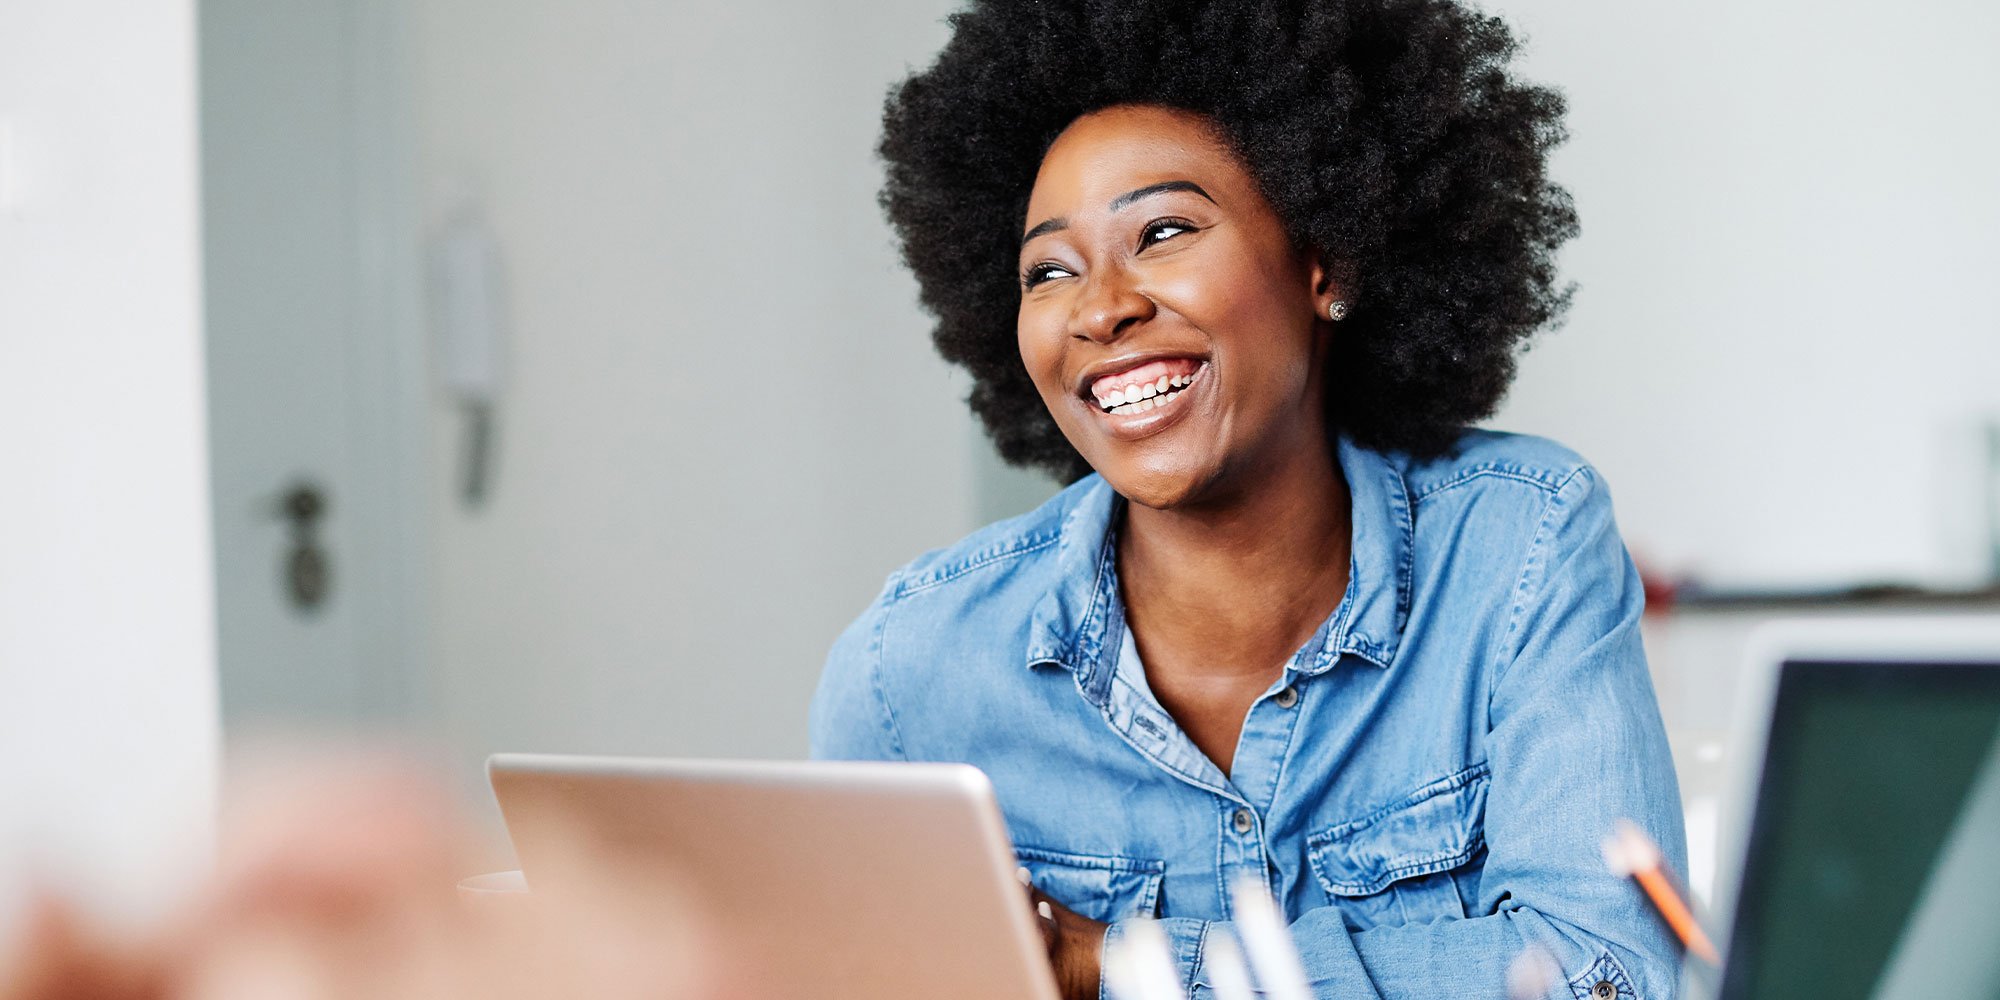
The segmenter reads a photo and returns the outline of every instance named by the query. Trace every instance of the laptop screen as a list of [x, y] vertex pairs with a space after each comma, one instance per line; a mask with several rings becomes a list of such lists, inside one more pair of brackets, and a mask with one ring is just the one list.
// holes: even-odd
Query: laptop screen
[[1788, 662], [1782, 668], [1722, 986], [1724, 997], [1794, 996], [1824, 998], [1901, 996], [1920, 985], [1929, 997], [2000, 997], [2000, 898], [1991, 895], [2000, 858], [2000, 665]]

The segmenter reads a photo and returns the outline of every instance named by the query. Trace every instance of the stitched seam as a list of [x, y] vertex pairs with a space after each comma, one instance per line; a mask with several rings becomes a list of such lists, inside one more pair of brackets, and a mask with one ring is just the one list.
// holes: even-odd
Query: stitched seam
[[[1345, 648], [1360, 646], [1347, 631], [1354, 614], [1354, 606], [1359, 600], [1359, 575], [1350, 570], [1348, 581], [1337, 609], [1337, 616], [1327, 629], [1311, 670], [1316, 675], [1323, 672], [1332, 663], [1336, 661]], [[1350, 552], [1350, 568], [1354, 560]]]
[[939, 570], [933, 571], [923, 577], [901, 583], [896, 596], [906, 596], [924, 591], [949, 582], [982, 568], [1051, 547], [1060, 541], [1060, 534], [1026, 539], [1019, 546], [1000, 551], [976, 554], [964, 562]]
[[1475, 834], [1465, 847], [1449, 854], [1436, 856], [1385, 871], [1378, 878], [1365, 882], [1345, 882], [1321, 874], [1321, 882], [1331, 892], [1343, 895], [1371, 895], [1402, 879], [1446, 870], [1457, 867], [1476, 855], [1485, 844], [1482, 831]]
[[1410, 499], [1407, 480], [1398, 472], [1393, 478], [1393, 489], [1402, 495], [1400, 526], [1403, 543], [1398, 567], [1397, 592], [1397, 609], [1395, 631], [1391, 641], [1399, 645], [1406, 627], [1413, 598], [1414, 532], [1415, 502]]
[[1163, 861], [1133, 858], [1119, 855], [1092, 855], [1058, 851], [1030, 846], [1017, 846], [1015, 850], [1016, 856], [1049, 863], [1084, 869], [1126, 874], [1147, 875], [1163, 874], [1165, 865]]
[[1202, 966], [1208, 959], [1208, 929], [1217, 924], [1213, 920], [1202, 920], [1202, 931], [1194, 937], [1194, 956], [1188, 960], [1188, 971], [1180, 979], [1180, 991], [1187, 996], [1194, 996], [1194, 986], [1200, 982]]
[[1425, 784], [1396, 802], [1380, 808], [1356, 820], [1347, 821], [1311, 836], [1308, 841], [1309, 848], [1318, 849], [1375, 825], [1388, 816], [1426, 801], [1467, 787], [1490, 774], [1490, 763], [1483, 761], [1469, 766], [1458, 772]]
[[[1511, 640], [1503, 646], [1512, 647], [1503, 661], [1494, 666], [1492, 683], [1488, 693], [1488, 718], [1490, 724], [1492, 697], [1501, 689], [1508, 671], [1520, 653], [1519, 631], [1530, 593], [1530, 580], [1543, 565], [1546, 555], [1544, 550], [1559, 512], [1568, 510], [1562, 495], [1579, 476], [1587, 476], [1590, 468], [1583, 466], [1571, 473], [1548, 499], [1542, 518], [1524, 556], [1521, 571], [1516, 584], [1514, 601], [1503, 636]], [[1540, 589], [1539, 580], [1534, 589]]]
[[[1143, 746], [1122, 727], [1118, 725], [1113, 715], [1112, 699], [1108, 694], [1099, 710], [1108, 727], [1132, 749], [1161, 769], [1181, 779], [1192, 786], [1227, 798], [1225, 790], [1205, 781], [1202, 776], [1190, 773]], [[1110, 679], [1111, 684], [1125, 684], [1128, 690], [1133, 690], [1127, 681], [1117, 676], [1114, 670]], [[1218, 874], [1220, 870], [1221, 857], [1218, 853]], [[1077, 684], [1081, 686], [1081, 675], [1077, 675]]]
[[[1081, 626], [1069, 646], [1073, 656], [1079, 656], [1085, 638], [1095, 633], [1098, 641], [1090, 652], [1091, 663], [1086, 664], [1085, 672], [1091, 675], [1093, 687], [1099, 685], [1095, 675], [1100, 671], [1107, 637], [1092, 623], [1101, 612], [1108, 619], [1108, 608], [1102, 608], [1107, 569], [1115, 575], [1116, 511], [1114, 511], [1112, 524], [1099, 548], [1089, 601], [1081, 620]], [[1103, 709], [1109, 719], [1109, 698], [1107, 693]], [[1108, 693], [1109, 683], [1102, 686]], [[1078, 673], [1079, 681], [1084, 673]]]
[[1459, 471], [1447, 479], [1429, 485], [1420, 491], [1412, 493], [1411, 504], [1416, 504], [1438, 493], [1470, 482], [1482, 477], [1504, 478], [1539, 486], [1549, 491], [1559, 490], [1575, 470], [1558, 478], [1554, 474], [1541, 473], [1510, 465], [1491, 464], [1472, 467]]
[[1300, 727], [1298, 723], [1304, 714], [1304, 689], [1297, 687], [1297, 682], [1293, 682], [1299, 699], [1288, 711], [1291, 715], [1287, 729], [1285, 746], [1280, 757], [1279, 765], [1270, 783], [1268, 794], [1263, 797], [1267, 815], [1275, 804], [1277, 790], [1283, 786], [1283, 778], [1293, 761], [1293, 752], [1296, 745], [1296, 736]]
[[1577, 1000], [1594, 1000], [1593, 986], [1600, 981], [1611, 982], [1620, 998], [1637, 998], [1636, 986], [1623, 967], [1609, 951], [1601, 952], [1599, 959], [1582, 974], [1569, 980], [1569, 985]]
[[1209, 935], [1214, 922], [1204, 921], [1197, 937], [1195, 953], [1183, 980], [1182, 987], [1184, 992], [1191, 994], [1194, 990], [1198, 971], [1203, 967]]
[[900, 729], [888, 697], [884, 680], [885, 647], [886, 625], [895, 606], [894, 601], [885, 601], [883, 608], [871, 640], [873, 659], [871, 666], [871, 685], [883, 710], [893, 752], [901, 759], [908, 759]]

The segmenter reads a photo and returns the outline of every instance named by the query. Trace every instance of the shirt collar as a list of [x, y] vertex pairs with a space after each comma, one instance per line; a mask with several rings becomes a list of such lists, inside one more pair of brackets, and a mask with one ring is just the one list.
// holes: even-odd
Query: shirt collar
[[[1386, 670], [1393, 663], [1410, 606], [1414, 524], [1402, 471], [1389, 457], [1341, 438], [1337, 453], [1351, 496], [1353, 534], [1348, 585], [1339, 606], [1294, 658], [1290, 668], [1308, 676], [1323, 673], [1349, 653]], [[1076, 673], [1079, 687], [1100, 699], [1108, 688], [1124, 633], [1123, 603], [1118, 599], [1111, 523], [1120, 500], [1100, 476], [1092, 475], [1070, 488], [1075, 498], [1065, 512], [1055, 556], [1056, 583], [1035, 607], [1029, 628], [1028, 665], [1057, 664]]]

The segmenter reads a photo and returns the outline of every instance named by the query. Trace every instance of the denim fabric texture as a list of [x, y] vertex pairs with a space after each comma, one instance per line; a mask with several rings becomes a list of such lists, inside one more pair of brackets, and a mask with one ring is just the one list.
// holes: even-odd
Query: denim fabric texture
[[971, 762], [991, 777], [1019, 856], [1039, 887], [1078, 913], [1112, 923], [1112, 940], [1132, 917], [1163, 921], [1191, 996], [1212, 996], [1204, 948], [1231, 920], [1229, 885], [1244, 872], [1263, 879], [1287, 913], [1316, 997], [1504, 997], [1510, 963], [1536, 945], [1562, 968], [1549, 996], [1669, 998], [1677, 985], [1681, 952], [1636, 885], [1608, 871], [1599, 845], [1619, 818], [1632, 819], [1685, 872], [1684, 832], [1677, 784], [1639, 633], [1644, 598], [1600, 476], [1574, 453], [1542, 438], [1468, 430], [1450, 456], [1420, 460], [1340, 442], [1338, 459], [1352, 496], [1351, 573], [1339, 605], [1247, 715], [1230, 775], [1208, 760], [1153, 697], [1125, 624], [1114, 555], [1122, 500], [1096, 475], [1081, 480], [1032, 513], [987, 527], [892, 574], [880, 596], [834, 644], [811, 709], [811, 750], [816, 758]]

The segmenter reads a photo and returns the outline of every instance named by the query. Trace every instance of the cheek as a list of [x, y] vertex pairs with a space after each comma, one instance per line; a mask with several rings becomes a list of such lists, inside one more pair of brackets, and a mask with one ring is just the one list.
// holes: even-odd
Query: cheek
[[1022, 364], [1039, 392], [1047, 400], [1054, 392], [1059, 394], [1065, 341], [1059, 320], [1046, 305], [1024, 304], [1017, 315], [1017, 347]]
[[1205, 331], [1215, 346], [1219, 360], [1227, 362], [1231, 383], [1257, 389], [1261, 397], [1297, 395], [1311, 378], [1313, 322], [1309, 312], [1313, 301], [1298, 288], [1280, 283], [1282, 269], [1259, 268], [1246, 255], [1224, 258], [1207, 268], [1191, 266], [1160, 284], [1160, 295], [1190, 323]]

